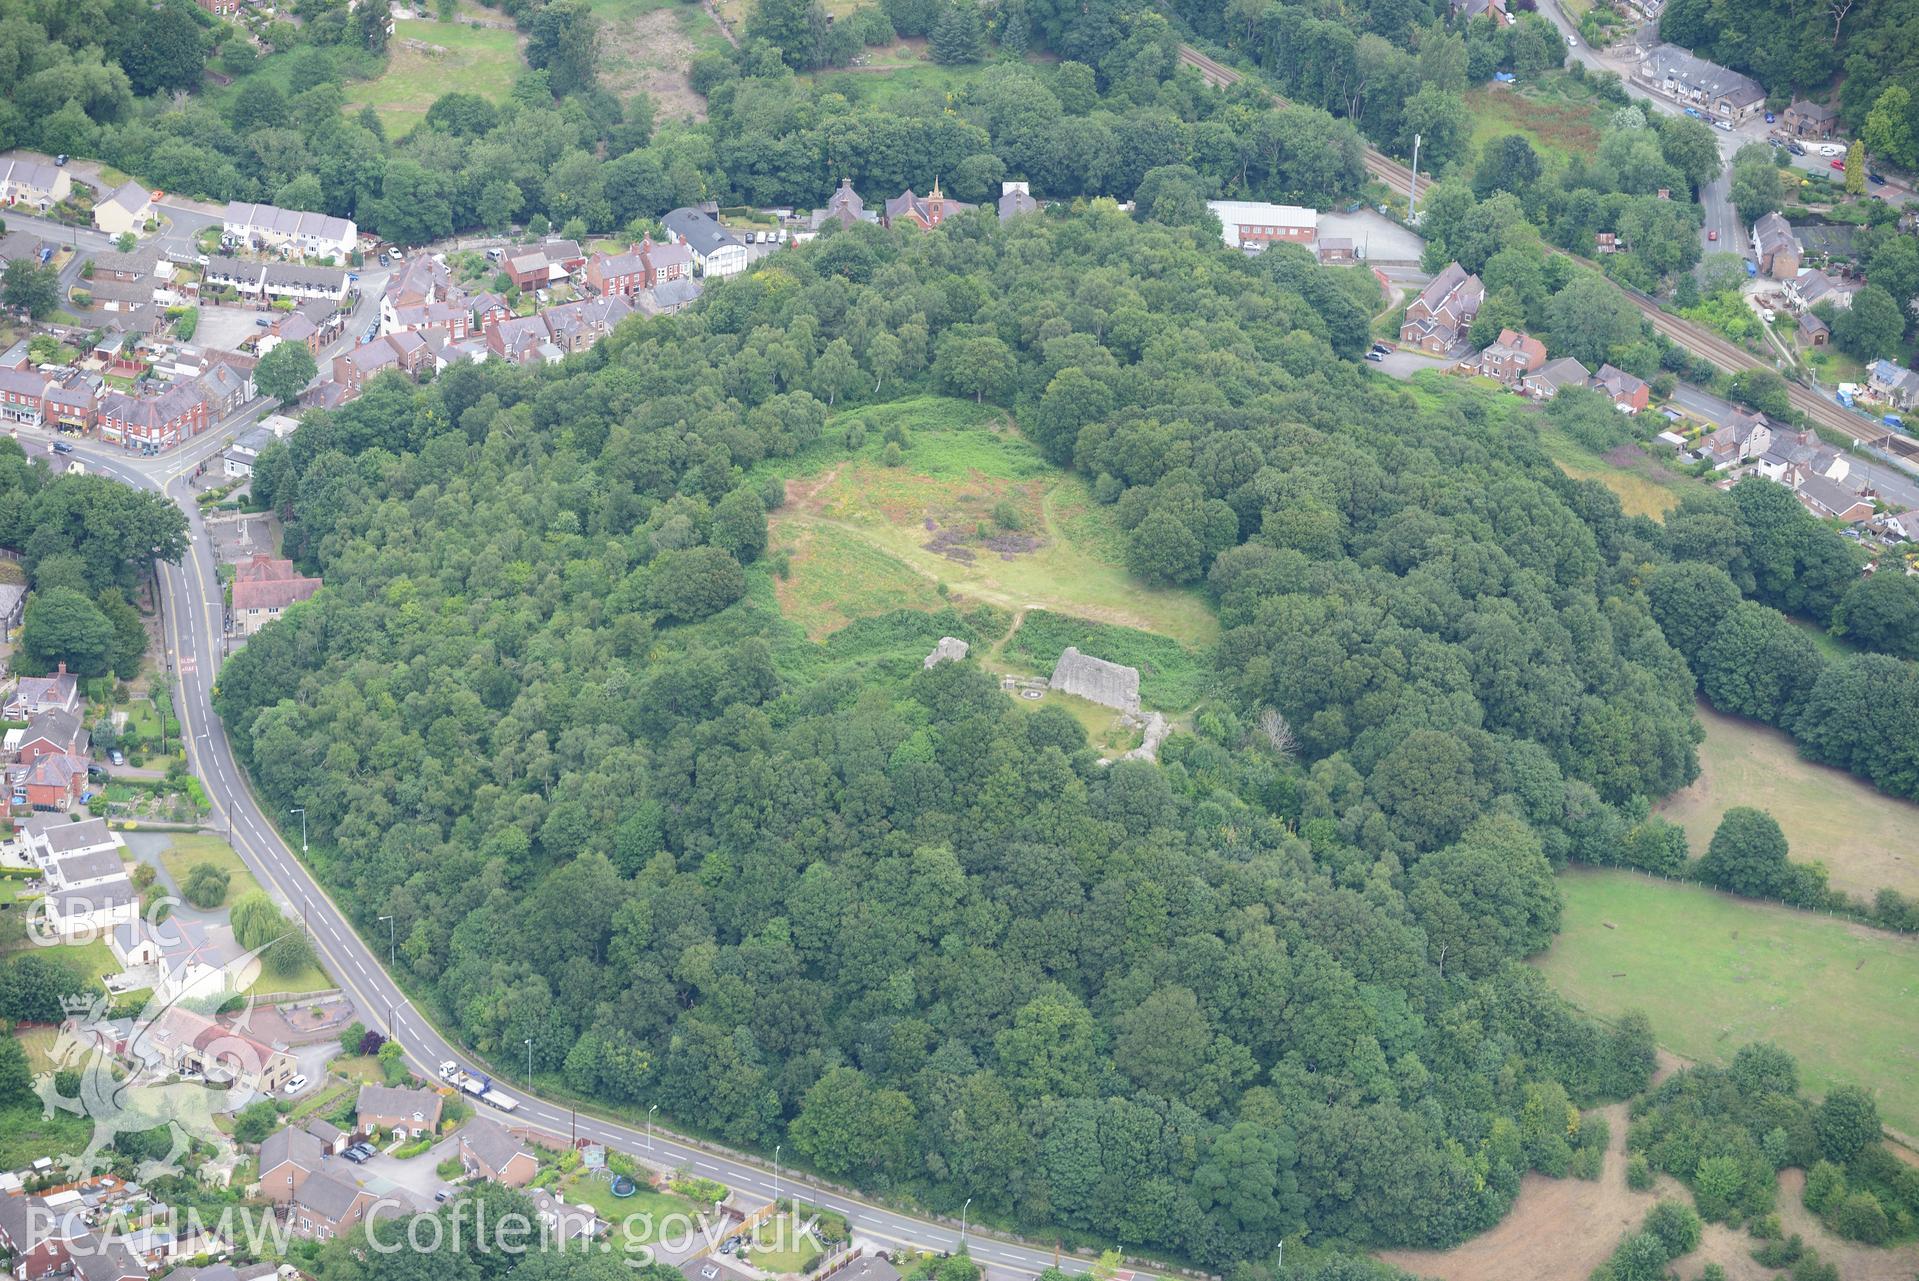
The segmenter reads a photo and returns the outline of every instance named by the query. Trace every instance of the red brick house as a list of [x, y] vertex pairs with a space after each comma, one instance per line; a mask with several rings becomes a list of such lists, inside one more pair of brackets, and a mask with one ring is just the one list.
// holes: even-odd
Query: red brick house
[[237, 564], [231, 590], [232, 604], [230, 630], [241, 635], [250, 636], [279, 617], [292, 605], [310, 599], [324, 583], [321, 579], [299, 575], [290, 560], [257, 553], [248, 560]]
[[87, 758], [63, 753], [51, 753], [37, 758], [24, 770], [18, 789], [25, 793], [29, 805], [36, 809], [65, 811], [75, 809], [86, 789]]
[[568, 240], [551, 240], [507, 256], [504, 267], [517, 288], [524, 292], [542, 288], [565, 279], [582, 269], [586, 264], [586, 257], [576, 242]]
[[47, 379], [37, 371], [0, 369], [0, 419], [36, 426], [41, 420]]
[[23, 1281], [41, 1281], [70, 1271], [74, 1267], [73, 1255], [91, 1236], [80, 1209], [56, 1210], [39, 1197], [0, 1195], [0, 1241], [12, 1254], [10, 1265], [13, 1275]]
[[76, 713], [66, 710], [52, 710], [32, 716], [26, 729], [22, 730], [16, 757], [19, 764], [29, 764], [43, 755], [64, 754], [86, 757], [90, 738]]
[[210, 426], [214, 418], [211, 407], [198, 387], [188, 383], [176, 383], [156, 396], [132, 396], [121, 393], [109, 394], [98, 415], [101, 439], [122, 443], [125, 448], [166, 449], [199, 434]]
[[470, 302], [475, 332], [484, 334], [500, 323], [513, 317], [513, 312], [501, 297], [490, 292], [474, 296]]
[[1593, 378], [1593, 387], [1609, 397], [1616, 405], [1637, 414], [1647, 408], [1649, 401], [1650, 389], [1646, 382], [1607, 363], [1602, 365]]
[[932, 190], [926, 197], [919, 196], [909, 188], [899, 196], [885, 201], [883, 220], [886, 226], [911, 225], [927, 231], [936, 228], [948, 217], [972, 209], [972, 205], [952, 200], [944, 195], [936, 178]]
[[687, 246], [680, 244], [655, 244], [648, 236], [622, 254], [595, 254], [586, 264], [584, 275], [587, 285], [604, 297], [613, 296], [628, 297], [644, 289], [654, 288], [658, 283], [692, 276], [692, 255]]
[[459, 1156], [462, 1164], [470, 1174], [511, 1187], [523, 1187], [532, 1179], [538, 1168], [537, 1159], [523, 1143], [498, 1124], [483, 1118], [474, 1118], [459, 1133]]
[[1454, 262], [1448, 265], [1407, 308], [1400, 336], [1400, 342], [1440, 356], [1449, 355], [1460, 346], [1484, 299], [1484, 288], [1479, 278]]
[[547, 325], [550, 339], [554, 345], [569, 354], [587, 350], [609, 334], [619, 323], [632, 313], [632, 308], [622, 297], [614, 296], [553, 307], [541, 314]]
[[380, 336], [333, 358], [333, 380], [350, 395], [358, 395], [366, 384], [381, 373], [394, 369], [416, 380], [433, 359], [431, 349], [419, 334], [409, 331], [400, 331]]
[[1460, 367], [1483, 376], [1494, 378], [1509, 388], [1516, 388], [1526, 376], [1535, 372], [1546, 363], [1547, 353], [1542, 341], [1510, 329], [1503, 329], [1497, 339], [1476, 356], [1462, 362]]

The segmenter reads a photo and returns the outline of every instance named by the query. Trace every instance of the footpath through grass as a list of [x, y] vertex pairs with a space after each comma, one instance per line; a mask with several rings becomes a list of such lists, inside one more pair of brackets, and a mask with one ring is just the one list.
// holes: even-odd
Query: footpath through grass
[[1820, 1096], [1835, 1085], [1852, 1082], [1875, 1092], [1884, 1123], [1906, 1136], [1919, 1133], [1919, 942], [1820, 915], [1739, 899], [1692, 884], [1663, 881], [1632, 872], [1574, 870], [1558, 879], [1566, 905], [1561, 935], [1538, 965], [1562, 994], [1590, 1014], [1613, 1018], [1635, 1007], [1648, 1013], [1659, 1043], [1689, 1059], [1724, 1064], [1748, 1041], [1772, 1040], [1796, 1056], [1807, 1092]]

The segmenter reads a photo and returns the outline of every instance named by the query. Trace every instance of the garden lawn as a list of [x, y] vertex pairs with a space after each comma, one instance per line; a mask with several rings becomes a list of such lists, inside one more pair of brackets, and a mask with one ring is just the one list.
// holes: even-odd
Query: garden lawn
[[237, 854], [225, 840], [216, 835], [179, 833], [172, 836], [170, 843], [160, 854], [163, 866], [176, 885], [184, 886], [188, 873], [199, 864], [210, 863], [229, 874], [227, 892], [219, 907], [230, 907], [246, 894], [260, 888]]
[[[630, 1198], [613, 1197], [609, 1180], [603, 1173], [599, 1178], [576, 1172], [563, 1186], [563, 1193], [569, 1202], [586, 1205], [614, 1228], [609, 1238], [623, 1241], [629, 1250], [658, 1241], [663, 1222], [675, 1215], [685, 1216], [690, 1223], [703, 1209], [689, 1199], [672, 1193], [663, 1193], [643, 1186]], [[630, 1221], [631, 1233], [624, 1227]]]
[[447, 92], [475, 93], [497, 103], [505, 100], [524, 65], [520, 52], [520, 37], [512, 30], [419, 20], [399, 20], [389, 44], [389, 59], [385, 72], [372, 80], [345, 85], [346, 106], [353, 111], [372, 105], [390, 137], [401, 137], [419, 123], [432, 103]]
[[336, 985], [329, 975], [316, 963], [290, 974], [277, 974], [269, 972], [263, 966], [257, 979], [248, 989], [248, 994], [257, 996], [283, 993], [297, 995], [333, 989]]
[[14, 1034], [25, 1052], [30, 1073], [52, 1072], [55, 1067], [50, 1054], [58, 1038], [58, 1029], [48, 1026], [37, 1026], [23, 1029]]
[[1703, 854], [1726, 809], [1744, 804], [1771, 812], [1787, 837], [1792, 861], [1824, 863], [1832, 886], [1868, 900], [1882, 887], [1919, 895], [1919, 805], [1886, 796], [1846, 772], [1803, 760], [1785, 734], [1757, 723], [1720, 714], [1701, 702], [1696, 712], [1707, 734], [1699, 750], [1701, 775], [1691, 786], [1665, 799], [1658, 810], [1685, 829], [1693, 856]]
[[1575, 870], [1558, 878], [1565, 905], [1562, 933], [1537, 964], [1560, 992], [1582, 1009], [1606, 1019], [1637, 1008], [1649, 1014], [1658, 1043], [1689, 1059], [1724, 1064], [1747, 1042], [1769, 1039], [1796, 1056], [1808, 1093], [1817, 1096], [1844, 1082], [1875, 1091], [1883, 1122], [1906, 1135], [1919, 1134], [1919, 953], [1919, 942], [1821, 915], [1736, 898], [1694, 884], [1665, 881], [1630, 872]]

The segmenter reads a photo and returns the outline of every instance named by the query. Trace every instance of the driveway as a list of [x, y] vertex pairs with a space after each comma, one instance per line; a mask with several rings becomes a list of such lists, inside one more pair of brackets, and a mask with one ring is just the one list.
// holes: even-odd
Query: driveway
[[457, 1154], [457, 1138], [447, 1138], [422, 1155], [403, 1161], [397, 1160], [382, 1151], [358, 1167], [343, 1162], [344, 1168], [354, 1171], [354, 1180], [378, 1195], [389, 1195], [404, 1198], [421, 1210], [430, 1213], [438, 1204], [434, 1198], [436, 1192], [451, 1189], [453, 1185], [437, 1175], [436, 1168], [438, 1163]]
[[273, 314], [253, 309], [227, 306], [201, 306], [195, 336], [196, 344], [224, 351], [239, 352], [243, 342], [267, 332], [266, 327], [256, 323], [262, 319], [271, 320]]
[[1375, 367], [1392, 377], [1403, 380], [1411, 378], [1414, 374], [1426, 370], [1446, 370], [1457, 363], [1457, 359], [1435, 357], [1419, 352], [1395, 350], [1384, 357], [1382, 361], [1376, 362]]

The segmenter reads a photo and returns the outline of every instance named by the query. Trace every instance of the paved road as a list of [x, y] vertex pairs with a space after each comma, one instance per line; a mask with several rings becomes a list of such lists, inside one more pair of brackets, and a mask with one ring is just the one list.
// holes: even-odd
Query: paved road
[[[158, 565], [168, 663], [190, 767], [206, 786], [216, 826], [228, 829], [233, 846], [254, 876], [295, 915], [305, 920], [324, 965], [368, 1020], [399, 1039], [414, 1070], [431, 1080], [440, 1061], [453, 1058], [471, 1070], [492, 1070], [449, 1041], [411, 1005], [370, 947], [274, 828], [248, 787], [210, 698], [223, 651], [223, 605], [209, 538], [185, 480], [199, 463], [217, 453], [227, 439], [270, 408], [262, 401], [215, 431], [157, 458], [128, 455], [89, 440], [74, 445], [90, 466], [140, 488], [160, 491], [184, 508], [191, 540], [181, 565]], [[716, 1153], [667, 1132], [611, 1122], [547, 1103], [507, 1080], [506, 1089], [522, 1103], [514, 1118], [564, 1136], [578, 1135], [668, 1165], [685, 1166], [752, 1196], [795, 1195], [846, 1215], [855, 1234], [880, 1244], [952, 1250], [961, 1244], [961, 1233], [954, 1228], [811, 1185], [751, 1160]], [[1054, 1251], [973, 1230], [966, 1240], [971, 1252], [989, 1271], [1008, 1277], [1035, 1274], [1054, 1263]], [[1088, 1262], [1067, 1256], [1059, 1262], [1068, 1272], [1085, 1272]]]

